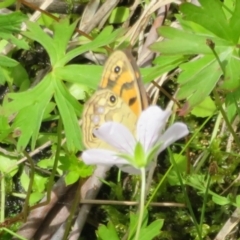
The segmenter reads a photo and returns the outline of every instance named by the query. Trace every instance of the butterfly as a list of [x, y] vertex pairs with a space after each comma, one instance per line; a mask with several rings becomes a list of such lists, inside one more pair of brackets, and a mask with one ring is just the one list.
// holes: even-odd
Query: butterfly
[[87, 102], [85, 103], [82, 118], [83, 142], [86, 148], [106, 148], [111, 149], [111, 147], [104, 142], [94, 136], [93, 130], [96, 129], [105, 122], [111, 121], [118, 122], [124, 125], [134, 134], [138, 117], [141, 113], [148, 105], [147, 95], [145, 90], [137, 64], [129, 50], [122, 51], [120, 50], [116, 50], [109, 57], [104, 66], [102, 77], [97, 90]]

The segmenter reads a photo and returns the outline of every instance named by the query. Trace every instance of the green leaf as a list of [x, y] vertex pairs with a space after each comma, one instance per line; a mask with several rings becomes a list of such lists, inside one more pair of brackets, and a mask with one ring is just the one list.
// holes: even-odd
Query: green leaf
[[99, 229], [98, 227], [98, 232], [97, 232], [99, 239], [104, 240], [110, 240], [108, 239], [115, 240], [119, 240], [116, 230], [114, 226], [110, 221], [107, 226], [103, 225], [100, 225]]
[[140, 236], [139, 240], [151, 240], [158, 236], [160, 233], [161, 228], [163, 227], [164, 221], [163, 219], [160, 219], [156, 220], [150, 224], [146, 227], [140, 230]]
[[40, 192], [44, 192], [46, 188], [46, 185], [48, 181], [48, 178], [46, 177], [44, 177], [36, 173], [35, 175], [34, 173], [34, 178], [33, 191]]
[[[14, 70], [19, 64], [18, 62], [6, 56], [2, 55], [0, 55], [0, 84], [4, 85], [6, 81], [12, 85], [14, 78], [12, 75], [13, 75]], [[19, 79], [22, 76], [18, 76]]]
[[55, 23], [54, 26], [54, 37], [52, 38], [42, 30], [42, 28], [38, 25], [32, 22], [27, 22], [28, 31], [23, 33], [25, 36], [38, 42], [44, 47], [49, 55], [51, 63], [51, 65], [56, 67], [59, 66], [59, 62], [66, 54], [66, 49], [67, 43], [72, 35], [74, 30], [76, 26], [77, 21], [70, 25], [68, 20], [67, 18], [59, 22]]
[[54, 79], [55, 86], [55, 90], [54, 97], [56, 101], [63, 123], [65, 131], [66, 139], [67, 146], [70, 152], [76, 152], [77, 150], [81, 150], [83, 149], [82, 140], [82, 136], [78, 122], [78, 120], [76, 114], [79, 116], [82, 110], [82, 108], [80, 104], [72, 96], [66, 89], [63, 84], [58, 79]]
[[188, 98], [189, 106], [188, 104], [189, 109], [198, 104], [205, 98], [208, 96], [215, 86], [221, 75], [222, 74], [220, 69], [218, 63], [214, 57], [215, 56], [205, 56], [195, 61], [183, 64], [179, 67], [183, 70], [179, 76], [178, 81], [180, 84], [180, 89], [177, 95], [178, 100]]
[[27, 172], [23, 171], [20, 177], [20, 181], [21, 185], [26, 192], [28, 190], [29, 182], [29, 176], [25, 173]]
[[177, 154], [173, 154], [174, 160], [176, 163], [177, 169], [173, 168], [170, 171], [167, 176], [167, 179], [170, 185], [172, 186], [176, 186], [180, 185], [179, 177], [178, 176], [177, 171], [184, 174], [185, 173], [186, 173], [187, 160], [186, 156], [181, 155]]
[[240, 21], [239, 17], [240, 9], [240, 3], [239, 1], [236, 1], [232, 2], [232, 5], [235, 6], [235, 9], [233, 9], [233, 13], [231, 18], [230, 19], [229, 23], [229, 27], [232, 31], [232, 38], [235, 43], [237, 43], [240, 36], [240, 32], [238, 30], [240, 27]]
[[18, 65], [19, 63], [15, 60], [3, 55], [0, 55], [0, 66], [9, 67], [13, 67]]
[[109, 19], [109, 23], [112, 24], [117, 24], [125, 22], [129, 17], [130, 10], [128, 9], [130, 8], [124, 7], [118, 7], [116, 8], [112, 11], [110, 16]]
[[152, 81], [154, 79], [168, 72], [177, 67], [183, 62], [187, 60], [186, 57], [182, 56], [183, 55], [169, 56], [161, 56], [163, 55], [160, 56], [153, 60], [155, 65], [154, 67], [146, 68], [142, 68], [140, 69], [141, 75], [143, 79], [144, 83], [148, 83]]
[[2, 2], [0, 2], [0, 8], [5, 8], [10, 6], [14, 4], [14, 2], [18, 1], [16, 0], [5, 0]]
[[96, 89], [98, 85], [101, 78], [102, 71], [103, 67], [95, 65], [82, 65], [78, 64], [80, 65], [67, 65], [67, 66], [55, 69], [55, 74], [57, 78], [62, 79], [63, 79], [69, 82], [82, 84], [90, 88], [95, 89]]
[[91, 166], [85, 165], [82, 160], [81, 162], [75, 155], [71, 155], [67, 156], [61, 156], [59, 160], [61, 164], [59, 167], [59, 168], [65, 172], [67, 172], [65, 180], [67, 185], [71, 184], [75, 182], [80, 178], [85, 178], [92, 175], [93, 171], [93, 167]]
[[236, 88], [240, 85], [239, 83], [240, 79], [240, 75], [239, 64], [240, 62], [238, 56], [237, 58], [237, 54], [233, 54], [235, 55], [229, 56], [229, 58], [225, 60], [228, 64], [225, 69], [225, 81], [221, 84], [221, 88], [223, 89], [232, 90]]
[[12, 177], [17, 173], [18, 169], [17, 160], [3, 155], [1, 153], [0, 156], [0, 172], [5, 173], [6, 173], [10, 176]]
[[[199, 7], [193, 4], [187, 3], [180, 5], [180, 9], [183, 13], [186, 20], [192, 21], [204, 27], [215, 34], [217, 36], [224, 39], [228, 40], [233, 41], [233, 32], [231, 28], [229, 27], [228, 22], [222, 8], [222, 3], [218, 0], [199, 0], [201, 7]], [[235, 44], [237, 43], [236, 41]]]
[[[232, 91], [240, 86], [239, 50], [237, 46], [239, 41], [240, 33], [235, 29], [239, 29], [240, 25], [239, 15], [240, 11], [240, 3], [231, 2], [231, 7], [226, 7], [218, 0], [209, 1], [207, 0], [201, 0], [201, 6], [197, 6], [189, 3], [182, 4], [181, 9], [184, 15], [178, 15], [177, 17], [181, 25], [182, 29], [177, 29], [169, 27], [162, 27], [158, 30], [162, 36], [165, 37], [165, 41], [154, 43], [150, 48], [161, 53], [160, 60], [162, 55], [169, 56], [188, 56], [193, 60], [179, 66], [184, 70], [180, 74], [178, 80], [180, 84], [180, 90], [177, 95], [178, 99], [187, 99], [185, 106], [185, 110], [189, 111], [209, 95], [221, 77], [223, 78], [223, 82], [220, 87]], [[214, 46], [214, 50], [218, 56], [224, 70], [222, 70], [212, 50], [206, 43], [207, 40], [211, 40]], [[200, 56], [195, 57], [196, 54]]]
[[216, 106], [213, 100], [209, 97], [209, 96], [205, 98], [201, 103], [196, 106], [195, 106], [191, 112], [191, 113], [197, 117], [206, 117], [211, 116], [215, 113], [216, 109]]
[[75, 99], [80, 100], [85, 100], [86, 98], [86, 92], [90, 91], [89, 90], [89, 88], [85, 86], [81, 85], [83, 84], [74, 83], [72, 84], [67, 84], [67, 87], [70, 93]]
[[79, 177], [79, 176], [78, 172], [74, 171], [70, 171], [70, 172], [66, 174], [65, 179], [66, 185], [69, 185], [74, 183], [78, 181]]
[[226, 104], [226, 108], [225, 108], [227, 112], [228, 119], [229, 119], [231, 123], [237, 112], [239, 116], [240, 114], [239, 109], [238, 102], [240, 99], [240, 88], [235, 89], [235, 91], [231, 92], [226, 95], [226, 101], [225, 99]]
[[39, 168], [47, 169], [51, 169], [52, 168], [54, 163], [54, 159], [52, 158], [48, 159], [41, 159], [37, 164], [37, 166], [41, 167]]
[[[153, 222], [148, 225], [148, 213], [145, 209], [144, 214], [144, 216], [142, 225], [141, 227], [139, 240], [151, 240], [155, 237], [159, 235], [164, 222], [164, 220], [160, 219], [157, 220]], [[136, 229], [136, 225], [138, 221], [139, 217], [138, 219], [139, 214], [135, 214], [131, 213], [130, 216], [130, 223], [129, 227], [130, 233], [129, 235], [131, 240], [135, 239], [134, 236], [135, 231]]]
[[12, 81], [18, 88], [19, 86], [19, 91], [23, 91], [28, 89], [30, 85], [30, 80], [27, 72], [25, 68], [20, 64], [18, 64], [18, 65], [12, 68], [11, 69], [11, 75]]
[[53, 26], [54, 32], [53, 43], [55, 47], [56, 51], [56, 59], [53, 59], [54, 54], [50, 54], [50, 50], [49, 52], [49, 56], [52, 57], [52, 64], [54, 68], [55, 64], [58, 66], [57, 61], [62, 59], [65, 56], [67, 48], [68, 43], [75, 29], [78, 22], [79, 21], [76, 21], [71, 24], [69, 24], [69, 19], [65, 18], [66, 19], [63, 19], [59, 22], [54, 22]]
[[207, 47], [206, 41], [207, 39], [211, 39], [215, 44], [217, 49], [215, 50], [220, 50], [224, 48], [225, 47], [232, 45], [231, 44], [225, 40], [217, 38], [214, 36], [208, 36], [197, 34], [192, 32], [188, 32], [181, 30], [169, 27], [160, 27], [159, 32], [162, 36], [166, 38], [166, 40], [162, 42], [157, 42], [151, 45], [150, 49], [160, 52], [163, 54], [170, 55], [168, 54], [174, 55], [185, 54], [183, 55], [192, 54], [212, 54], [212, 52], [208, 46]]
[[5, 67], [1, 67], [0, 65], [0, 84], [3, 85], [7, 82], [10, 83], [12, 83], [11, 74], [9, 69]]
[[[45, 14], [41, 14], [39, 19], [37, 20], [39, 21], [37, 21], [40, 26], [42, 25], [46, 27], [47, 28], [48, 28], [52, 29], [52, 25], [55, 21], [56, 22], [52, 17]], [[54, 16], [59, 17], [59, 14], [56, 14], [52, 13]]]
[[46, 76], [45, 79], [39, 84], [34, 88], [26, 92], [18, 93], [11, 93], [6, 96], [13, 101], [5, 102], [4, 107], [8, 110], [10, 115], [18, 111], [18, 115], [16, 117], [12, 126], [18, 133], [19, 141], [18, 139], [17, 147], [18, 151], [25, 149], [29, 141], [32, 136], [31, 148], [34, 149], [44, 112], [52, 96], [53, 87], [48, 80], [51, 80]]
[[92, 51], [97, 49], [103, 46], [105, 46], [112, 43], [113, 42], [123, 33], [123, 29], [120, 28], [120, 29], [113, 31], [112, 32], [113, 28], [114, 27], [108, 26], [102, 30], [92, 42], [87, 43], [82, 46], [76, 48], [68, 52], [62, 59], [59, 63], [59, 66], [63, 66], [68, 62], [72, 60], [72, 59], [85, 52], [92, 50]]
[[236, 198], [236, 203], [237, 207], [240, 207], [240, 195], [237, 195]]
[[213, 202], [221, 206], [226, 205], [231, 203], [231, 202], [228, 198], [218, 195], [213, 195], [212, 198]]
[[32, 193], [31, 193], [29, 201], [30, 206], [32, 206], [36, 204], [38, 202], [43, 198], [45, 194], [43, 193], [38, 192], [34, 192]]
[[0, 34], [0, 38], [2, 38], [14, 44], [20, 48], [27, 49], [28, 49], [28, 46], [25, 40], [16, 38], [13, 34], [17, 34], [20, 32], [20, 28], [23, 21], [27, 19], [27, 16], [19, 12], [15, 12], [8, 14], [4, 15], [0, 15], [0, 30], [1, 28]]
[[2, 108], [0, 106], [0, 110], [2, 111], [0, 111], [0, 141], [3, 141], [6, 137], [7, 139], [8, 135], [12, 132], [12, 130], [8, 122], [8, 118], [2, 115], [4, 114], [2, 113], [1, 112], [3, 112]]

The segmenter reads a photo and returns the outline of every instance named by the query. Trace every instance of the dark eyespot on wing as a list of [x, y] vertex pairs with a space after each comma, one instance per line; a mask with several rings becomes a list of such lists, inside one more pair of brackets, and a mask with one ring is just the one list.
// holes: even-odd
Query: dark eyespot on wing
[[122, 69], [118, 66], [117, 65], [114, 69], [114, 71], [117, 75], [121, 70]]
[[111, 95], [109, 99], [112, 104], [114, 104], [116, 101], [116, 97], [113, 95]]
[[135, 103], [137, 99], [137, 97], [132, 97], [134, 98], [130, 98], [129, 101], [129, 106], [132, 106], [134, 103], [135, 105]]

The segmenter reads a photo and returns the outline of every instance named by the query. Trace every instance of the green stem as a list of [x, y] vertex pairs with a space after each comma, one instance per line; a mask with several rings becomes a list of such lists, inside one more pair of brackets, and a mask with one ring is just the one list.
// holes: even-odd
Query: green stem
[[215, 88], [213, 91], [214, 96], [220, 111], [226, 123], [226, 126], [227, 124], [229, 130], [233, 136], [235, 141], [236, 142], [238, 146], [240, 146], [240, 142], [238, 136], [237, 137], [236, 133], [232, 127], [230, 122], [229, 121], [226, 113], [222, 106], [222, 104], [219, 96], [217, 91], [216, 90]]
[[22, 240], [27, 240], [27, 239], [21, 236], [6, 228], [1, 228], [1, 230], [3, 230], [7, 232], [13, 236], [15, 236], [17, 239]]
[[5, 218], [5, 183], [6, 185], [5, 180], [5, 179], [6, 178], [2, 177], [1, 182], [1, 211], [0, 215], [1, 214], [0, 218], [0, 222], [3, 222]]
[[79, 180], [78, 187], [75, 197], [74, 195], [74, 200], [73, 200], [69, 216], [68, 217], [66, 223], [64, 235], [62, 239], [63, 240], [64, 240], [68, 239], [68, 235], [72, 225], [72, 221], [74, 217], [74, 215], [79, 204], [80, 197], [80, 193], [79, 189], [81, 188], [82, 182], [80, 181]]
[[50, 175], [48, 187], [47, 194], [47, 202], [51, 201], [50, 200], [52, 187], [54, 183], [54, 181], [55, 175], [57, 171], [58, 161], [60, 154], [61, 147], [62, 135], [62, 122], [61, 118], [59, 118], [57, 130], [57, 137], [58, 135], [57, 142], [57, 146], [55, 156], [52, 172], [52, 174]]
[[23, 220], [26, 221], [29, 210], [29, 204], [30, 198], [32, 191], [33, 184], [34, 182], [34, 178], [35, 172], [34, 163], [32, 159], [26, 151], [24, 149], [23, 153], [27, 159], [30, 166], [29, 177], [29, 183], [28, 190], [27, 190], [25, 202], [23, 208]]
[[139, 214], [139, 218], [136, 232], [135, 239], [136, 240], [138, 240], [140, 235], [140, 232], [143, 220], [144, 212], [145, 195], [146, 185], [146, 172], [145, 168], [142, 168], [140, 169], [141, 173], [141, 190], [140, 201]]
[[199, 225], [197, 221], [194, 213], [192, 207], [191, 202], [188, 196], [185, 185], [184, 185], [181, 174], [180, 173], [174, 158], [172, 153], [168, 148], [168, 151], [170, 158], [178, 177], [180, 184], [181, 187], [185, 197], [187, 207], [189, 211], [193, 221], [196, 228], [196, 231], [198, 235], [199, 240], [200, 239], [202, 239], [202, 236], [201, 231], [199, 227]]
[[201, 211], [200, 222], [199, 227], [200, 225], [200, 229], [202, 229], [203, 222], [205, 213], [206, 206], [208, 195], [209, 188], [211, 180], [211, 177], [209, 173], [207, 179], [207, 183], [206, 190], [204, 196], [202, 209]]
[[149, 205], [153, 200], [153, 199], [156, 195], [156, 194], [158, 191], [160, 187], [160, 185], [161, 187], [163, 183], [170, 172], [172, 170], [173, 166], [172, 164], [168, 169], [167, 171], [162, 178], [158, 185], [155, 189], [154, 191], [149, 198], [146, 204], [145, 208], [147, 208]]

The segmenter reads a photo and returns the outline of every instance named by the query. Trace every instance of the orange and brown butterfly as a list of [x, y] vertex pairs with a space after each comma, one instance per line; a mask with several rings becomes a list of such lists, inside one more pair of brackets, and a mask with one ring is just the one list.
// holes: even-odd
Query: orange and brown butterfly
[[112, 148], [94, 136], [93, 131], [95, 129], [105, 122], [111, 121], [118, 122], [124, 125], [134, 134], [135, 134], [136, 123], [139, 116], [143, 109], [145, 109], [148, 105], [146, 92], [142, 82], [140, 73], [136, 63], [130, 51], [115, 50], [109, 57], [105, 64], [102, 77], [97, 90], [85, 105], [82, 117], [83, 142], [86, 148]]

